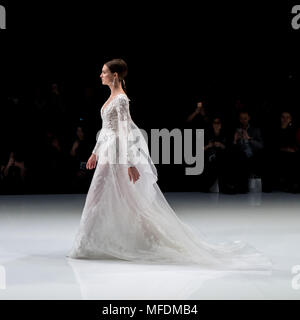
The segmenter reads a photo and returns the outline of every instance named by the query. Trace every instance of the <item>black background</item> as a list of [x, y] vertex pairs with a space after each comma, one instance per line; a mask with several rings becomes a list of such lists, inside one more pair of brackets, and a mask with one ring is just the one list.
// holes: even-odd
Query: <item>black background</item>
[[[238, 97], [244, 97], [251, 102], [271, 97], [279, 105], [288, 104], [297, 109], [299, 78], [299, 67], [297, 63], [298, 46], [300, 31], [292, 29], [291, 24], [293, 3], [282, 2], [282, 4], [256, 2], [239, 2], [241, 3], [208, 1], [194, 2], [119, 2], [115, 1], [105, 2], [88, 1], [75, 3], [52, 1], [12, 3], [1, 1], [7, 12], [7, 30], [0, 30], [1, 97], [14, 90], [24, 93], [36, 84], [58, 81], [64, 84], [66, 90], [70, 93], [85, 85], [95, 86], [98, 92], [99, 108], [109, 95], [108, 88], [104, 88], [100, 85], [99, 76], [103, 63], [112, 58], [121, 57], [128, 63], [129, 73], [127, 80], [128, 95], [131, 99], [132, 116], [139, 127], [147, 129], [152, 128], [169, 128], [184, 127], [183, 119], [194, 110], [197, 100], [204, 97], [224, 110]], [[18, 121], [18, 127], [14, 127], [14, 119], [1, 118], [2, 140], [7, 136], [30, 133], [34, 135], [36, 119], [34, 114], [27, 115], [24, 109], [21, 115], [24, 122]], [[168, 179], [169, 175], [174, 173], [184, 175], [184, 166], [180, 165], [158, 166], [161, 185], [164, 189], [164, 178]], [[14, 117], [21, 116], [13, 113]]]

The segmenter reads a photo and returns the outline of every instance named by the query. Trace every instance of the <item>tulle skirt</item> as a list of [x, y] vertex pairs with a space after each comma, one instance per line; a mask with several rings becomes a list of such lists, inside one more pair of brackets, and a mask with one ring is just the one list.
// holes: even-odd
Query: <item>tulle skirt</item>
[[[72, 248], [67, 257], [89, 259], [103, 259], [111, 257], [131, 261], [143, 263], [168, 264], [198, 264], [199, 268], [229, 270], [268, 270], [272, 268], [272, 261], [252, 246], [242, 241], [215, 243], [207, 238], [202, 231], [195, 233], [191, 227], [181, 221], [164, 197], [157, 183], [157, 174], [156, 169], [151, 160], [135, 165], [140, 174], [140, 179], [134, 184], [129, 178], [127, 165], [121, 164], [102, 163], [98, 162], [89, 188], [76, 237]], [[104, 145], [98, 153], [106, 152], [108, 145]]]

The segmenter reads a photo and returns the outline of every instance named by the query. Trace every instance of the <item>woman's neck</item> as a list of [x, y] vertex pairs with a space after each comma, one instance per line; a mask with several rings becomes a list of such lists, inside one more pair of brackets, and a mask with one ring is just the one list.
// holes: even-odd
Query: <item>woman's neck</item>
[[119, 94], [124, 93], [124, 91], [121, 85], [118, 85], [114, 87], [110, 87], [111, 93], [110, 97], [111, 96], [112, 97]]

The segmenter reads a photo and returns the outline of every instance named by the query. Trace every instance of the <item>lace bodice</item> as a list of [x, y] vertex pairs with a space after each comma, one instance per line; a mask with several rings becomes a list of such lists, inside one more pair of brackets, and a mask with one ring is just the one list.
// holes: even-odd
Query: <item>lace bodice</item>
[[100, 147], [102, 143], [106, 142], [109, 138], [117, 136], [121, 138], [121, 143], [124, 148], [127, 158], [127, 163], [130, 167], [133, 165], [128, 152], [127, 151], [127, 146], [128, 138], [130, 127], [132, 121], [129, 110], [129, 99], [126, 94], [118, 94], [106, 105], [104, 104], [101, 108], [100, 113], [102, 120], [102, 129], [98, 132], [96, 137], [97, 141], [92, 153], [97, 155]]
[[118, 120], [125, 121], [131, 121], [131, 117], [129, 111], [129, 98], [124, 94], [119, 94], [113, 98], [107, 105], [103, 105], [100, 112], [103, 123], [102, 126], [103, 129], [110, 130], [117, 132], [118, 128]]

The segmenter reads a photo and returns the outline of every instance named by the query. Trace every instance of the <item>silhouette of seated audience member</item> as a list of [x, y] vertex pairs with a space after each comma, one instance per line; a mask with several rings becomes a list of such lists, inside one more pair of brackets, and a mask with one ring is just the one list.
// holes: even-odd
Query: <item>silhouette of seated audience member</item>
[[270, 176], [273, 178], [272, 187], [276, 190], [287, 192], [299, 192], [299, 145], [297, 139], [297, 134], [298, 130], [294, 124], [291, 112], [287, 111], [283, 111], [280, 116], [280, 126], [276, 127], [273, 133], [271, 142], [272, 150], [270, 162], [271, 172]]
[[218, 179], [219, 191], [222, 192], [223, 186], [223, 178], [225, 167], [225, 160], [224, 158], [227, 140], [223, 126], [221, 118], [218, 116], [214, 116], [211, 123], [210, 127], [205, 131], [204, 138], [204, 169], [201, 175], [201, 179], [203, 186], [203, 191], [208, 193], [215, 181]]
[[67, 110], [66, 105], [65, 96], [63, 91], [61, 85], [60, 86], [56, 83], [52, 83], [49, 92], [47, 93], [46, 112], [47, 120], [47, 124], [53, 127], [61, 129], [64, 129], [66, 124], [66, 120], [68, 119], [66, 113]]
[[65, 192], [66, 178], [66, 170], [67, 166], [66, 159], [66, 155], [62, 144], [61, 139], [55, 131], [56, 130], [48, 129], [46, 132], [46, 143], [44, 147], [43, 154], [43, 168], [40, 168], [42, 175], [42, 180], [40, 181], [44, 186], [44, 191], [54, 193], [58, 193]]
[[227, 109], [225, 113], [224, 111], [224, 123], [226, 123], [227, 129], [233, 131], [229, 133], [235, 134], [234, 133], [235, 129], [238, 124], [239, 126], [239, 116], [240, 112], [246, 110], [245, 104], [243, 100], [239, 98], [236, 98], [233, 104], [230, 103], [228, 110]]
[[87, 133], [84, 125], [79, 124], [76, 128], [76, 137], [72, 144], [72, 146], [69, 155], [71, 158], [70, 162], [71, 166], [71, 185], [74, 192], [86, 192], [87, 189], [90, 183], [91, 176], [92, 172], [86, 169], [86, 164], [91, 152], [91, 144], [87, 137]]
[[296, 131], [296, 145], [299, 152], [300, 149], [300, 128], [297, 128]]
[[233, 193], [248, 193], [248, 181], [251, 175], [261, 175], [262, 168], [261, 163], [262, 151], [264, 147], [264, 143], [260, 128], [250, 125], [250, 120], [251, 118], [248, 111], [240, 111], [239, 116], [239, 126], [235, 128], [233, 140], [226, 158], [227, 174], [226, 176], [227, 186]]
[[24, 152], [20, 148], [16, 147], [16, 148], [9, 152], [8, 161], [4, 164], [1, 165], [1, 180], [2, 188], [1, 192], [4, 194], [22, 194], [27, 192], [30, 178], [30, 174], [28, 169], [25, 163], [24, 156]]

